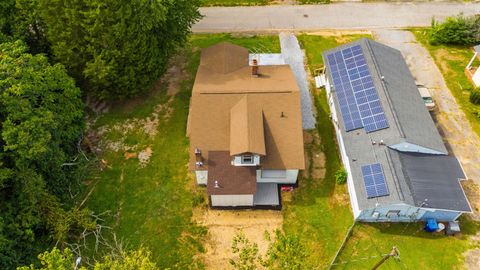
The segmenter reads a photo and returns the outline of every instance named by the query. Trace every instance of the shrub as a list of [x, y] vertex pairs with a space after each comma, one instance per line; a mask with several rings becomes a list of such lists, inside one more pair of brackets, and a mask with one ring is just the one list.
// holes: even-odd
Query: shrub
[[448, 17], [445, 22], [441, 23], [433, 19], [431, 28], [429, 31], [429, 42], [432, 44], [471, 45], [474, 45], [480, 42], [480, 15], [470, 16], [472, 17], [466, 17], [461, 14], [454, 17]]
[[480, 89], [475, 89], [470, 92], [470, 102], [476, 105], [480, 105]]
[[336, 183], [338, 184], [342, 184], [346, 183], [348, 174], [344, 168], [340, 168], [335, 174]]

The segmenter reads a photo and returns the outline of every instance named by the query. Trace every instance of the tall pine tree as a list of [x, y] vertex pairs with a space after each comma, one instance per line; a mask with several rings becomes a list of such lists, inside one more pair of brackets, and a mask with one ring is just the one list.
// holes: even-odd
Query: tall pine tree
[[169, 58], [179, 46], [183, 45], [187, 40], [191, 25], [200, 18], [198, 11], [199, 0], [38, 0], [42, 19], [45, 25], [47, 38], [51, 44], [53, 53], [56, 59], [64, 65], [88, 93], [103, 99], [115, 99], [133, 96], [148, 90], [165, 69]]

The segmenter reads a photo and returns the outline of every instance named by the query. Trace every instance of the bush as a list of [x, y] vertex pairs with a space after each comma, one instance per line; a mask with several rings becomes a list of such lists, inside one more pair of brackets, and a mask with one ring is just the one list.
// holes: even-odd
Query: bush
[[342, 184], [346, 183], [348, 174], [344, 168], [340, 168], [335, 174], [336, 183], [338, 184]]
[[429, 42], [434, 45], [439, 44], [464, 45], [474, 45], [480, 42], [480, 15], [477, 15], [469, 17], [465, 17], [461, 14], [454, 17], [450, 17], [445, 20], [445, 22], [441, 23], [433, 19], [431, 28], [429, 31]]
[[480, 105], [480, 89], [475, 89], [470, 92], [470, 102], [476, 105]]

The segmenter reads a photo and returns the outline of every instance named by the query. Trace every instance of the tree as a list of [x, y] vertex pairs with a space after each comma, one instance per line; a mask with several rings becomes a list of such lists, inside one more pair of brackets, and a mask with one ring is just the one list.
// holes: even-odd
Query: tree
[[31, 53], [50, 53], [49, 47], [50, 47], [44, 32], [45, 27], [42, 20], [39, 15], [38, 0], [4, 0], [0, 2], [0, 42], [11, 41], [17, 39], [21, 39], [28, 44]]
[[258, 263], [262, 261], [258, 253], [258, 244], [250, 242], [243, 232], [238, 232], [234, 237], [232, 241], [232, 251], [234, 254], [238, 254], [238, 258], [230, 259], [230, 263], [234, 269], [241, 270], [253, 270], [257, 269]]
[[429, 31], [429, 40], [431, 44], [441, 44], [464, 45], [474, 45], [480, 43], [480, 16], [478, 15], [466, 17], [461, 14], [454, 17], [449, 17], [442, 23], [437, 22], [439, 21], [432, 20], [432, 25]]
[[[110, 256], [105, 256], [102, 261], [96, 262], [93, 267], [94, 270], [154, 270], [158, 269], [155, 263], [151, 262], [151, 255], [148, 250], [141, 248], [138, 250], [122, 253], [120, 258], [114, 258]], [[20, 267], [16, 270], [69, 270], [73, 269], [77, 260], [71, 250], [67, 248], [62, 251], [54, 247], [51, 251], [47, 251], [37, 256], [40, 260], [42, 267], [38, 268], [33, 265]], [[82, 266], [77, 269], [81, 270], [86, 270], [87, 268]]]
[[42, 17], [45, 24], [47, 37], [52, 45], [53, 54], [57, 60], [61, 62], [89, 93], [104, 99], [122, 98], [132, 96], [146, 91], [166, 68], [168, 60], [178, 47], [183, 45], [187, 40], [191, 25], [199, 18], [198, 7], [201, 0], [183, 0], [153, 1], [135, 0], [129, 1], [107, 0], [94, 0], [90, 1], [80, 0], [39, 0]]
[[30, 261], [32, 254], [36, 254], [43, 244], [51, 240], [62, 242], [68, 238], [70, 233], [95, 228], [95, 223], [89, 217], [89, 210], [64, 209], [72, 174], [75, 169], [71, 166], [61, 166], [66, 162], [70, 162], [77, 153], [76, 145], [83, 131], [83, 105], [80, 98], [80, 91], [61, 65], [50, 65], [44, 55], [33, 55], [26, 53], [27, 48], [22, 41], [0, 43], [0, 257], [0, 269], [10, 269], [21, 261]]
[[306, 251], [304, 246], [296, 235], [285, 234], [278, 230], [275, 230], [275, 238], [274, 242], [270, 245], [263, 265], [271, 269], [280, 269], [291, 270], [306, 269], [305, 263], [306, 255]]

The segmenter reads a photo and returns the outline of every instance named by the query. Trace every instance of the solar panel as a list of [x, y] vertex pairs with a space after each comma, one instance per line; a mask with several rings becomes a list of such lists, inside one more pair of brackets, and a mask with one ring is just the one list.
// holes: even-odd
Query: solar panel
[[361, 169], [363, 177], [365, 188], [367, 194], [367, 198], [371, 198], [385, 196], [389, 195], [389, 193], [384, 174], [380, 163], [371, 164], [362, 166]]
[[385, 115], [364, 56], [360, 45], [355, 45], [328, 55], [327, 60], [329, 64], [332, 78], [340, 107], [340, 110], [346, 131], [350, 131], [363, 127], [367, 133], [390, 127]]

